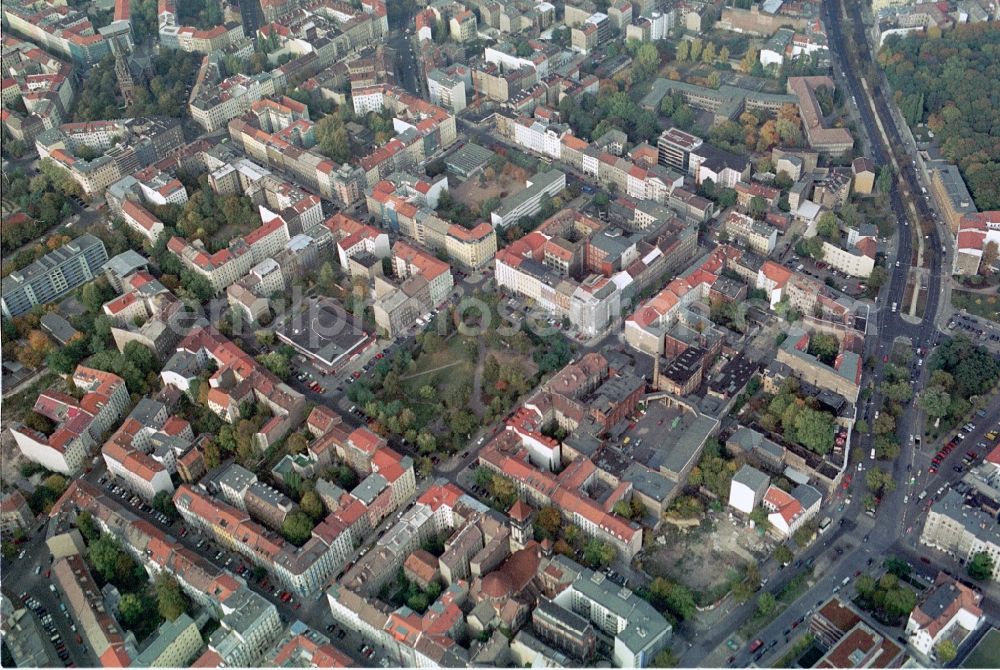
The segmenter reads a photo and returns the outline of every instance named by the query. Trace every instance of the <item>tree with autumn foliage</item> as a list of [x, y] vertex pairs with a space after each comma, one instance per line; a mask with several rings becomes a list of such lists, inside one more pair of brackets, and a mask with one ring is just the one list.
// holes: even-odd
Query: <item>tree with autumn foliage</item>
[[28, 335], [26, 344], [17, 351], [17, 358], [20, 363], [25, 366], [34, 369], [40, 368], [45, 359], [47, 354], [52, 350], [53, 346], [52, 342], [46, 334], [39, 330], [31, 330]]
[[763, 124], [759, 130], [758, 139], [756, 147], [757, 151], [766, 151], [780, 143], [780, 134], [775, 120], [768, 120]]
[[551, 506], [547, 506], [540, 509], [535, 520], [534, 525], [537, 532], [545, 539], [550, 539], [556, 536], [562, 524], [562, 515], [558, 508]]

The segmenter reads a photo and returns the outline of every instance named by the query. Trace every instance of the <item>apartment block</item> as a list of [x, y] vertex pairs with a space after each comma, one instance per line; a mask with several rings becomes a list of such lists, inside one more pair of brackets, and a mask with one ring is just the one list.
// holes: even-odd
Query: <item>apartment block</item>
[[241, 416], [240, 407], [244, 402], [253, 401], [266, 404], [273, 416], [255, 435], [255, 441], [262, 451], [289, 432], [303, 417], [306, 402], [303, 396], [281, 381], [233, 343], [211, 327], [201, 327], [192, 330], [178, 345], [176, 352], [165, 364], [161, 374], [164, 383], [188, 393], [202, 371], [213, 365], [217, 368], [209, 379], [210, 388], [206, 401], [209, 409], [225, 421], [235, 424]]
[[953, 272], [957, 274], [975, 274], [980, 272], [984, 253], [988, 245], [1000, 245], [1000, 210], [996, 211], [966, 214], [961, 217], [958, 224], [958, 231], [955, 237], [955, 255], [953, 263]]
[[0, 498], [0, 529], [5, 535], [11, 534], [17, 529], [27, 530], [34, 521], [34, 515], [31, 511], [24, 497], [19, 490], [16, 489]]
[[749, 248], [758, 253], [765, 256], [769, 255], [775, 248], [777, 239], [777, 229], [768, 223], [757, 221], [746, 215], [733, 211], [727, 216], [724, 226], [726, 232], [744, 242]]
[[73, 8], [64, 6], [60, 8], [44, 3], [36, 3], [28, 1], [15, 0], [11, 2], [5, 2], [2, 11], [5, 25], [30, 39], [44, 48], [56, 52], [81, 64], [93, 64], [101, 60], [110, 50], [108, 42], [95, 28], [86, 15]]
[[220, 626], [210, 637], [208, 643], [209, 652], [216, 654], [211, 665], [234, 667], [248, 667], [258, 664], [265, 653], [279, 636], [282, 628], [279, 615], [275, 606], [262, 596], [244, 587], [221, 602], [223, 615], [220, 621]]
[[495, 229], [488, 223], [484, 222], [470, 229], [453, 224], [448, 227], [445, 242], [445, 250], [450, 260], [472, 269], [479, 269], [488, 265], [492, 262], [497, 251], [497, 241]]
[[[4, 106], [3, 113], [3, 124], [14, 139], [20, 139], [27, 146], [32, 146], [36, 136], [44, 130], [56, 127], [68, 119], [75, 95], [73, 69], [72, 65], [56, 58], [33, 44], [7, 34], [2, 39], [4, 53], [3, 62], [4, 76], [2, 94]], [[16, 100], [23, 104], [26, 115], [17, 110]]]
[[965, 183], [960, 171], [956, 165], [942, 161], [933, 161], [928, 166], [931, 178], [931, 190], [936, 202], [952, 232], [958, 234], [963, 217], [974, 214], [978, 211]]
[[[922, 595], [921, 600], [910, 614], [905, 629], [905, 635], [912, 646], [926, 656], [931, 656], [938, 643], [946, 639], [954, 639], [964, 631], [971, 633], [977, 630], [985, 620], [981, 606], [983, 596], [980, 592], [958, 581], [944, 572], [940, 572], [932, 586]], [[961, 644], [961, 640], [956, 640], [957, 644]]]
[[840, 334], [841, 350], [832, 364], [828, 365], [808, 353], [808, 347], [811, 334], [800, 326], [792, 326], [789, 330], [787, 339], [779, 346], [776, 360], [791, 367], [803, 380], [842, 395], [852, 401], [856, 401], [860, 391], [862, 364], [861, 356], [858, 352], [863, 341], [847, 332]]
[[938, 549], [947, 553], [956, 559], [968, 561], [975, 553], [984, 552], [990, 556], [993, 562], [993, 580], [1000, 579], [1000, 525], [995, 518], [980, 509], [966, 505], [961, 495], [953, 490], [949, 490], [944, 496], [930, 507], [920, 538], [921, 543]]
[[494, 226], [501, 229], [516, 224], [521, 218], [532, 216], [540, 211], [543, 198], [547, 196], [551, 198], [563, 190], [566, 185], [566, 174], [557, 170], [548, 170], [532, 177], [526, 184], [526, 188], [502, 200], [499, 206], [491, 214], [491, 220]]
[[68, 612], [79, 625], [80, 634], [87, 646], [105, 667], [128, 667], [135, 652], [134, 647], [128, 643], [124, 632], [105, 606], [102, 594], [82, 556], [78, 553], [56, 560], [52, 566], [52, 578], [64, 595]]
[[596, 635], [593, 625], [585, 618], [557, 604], [543, 596], [539, 599], [538, 606], [532, 611], [532, 630], [538, 638], [564, 651], [575, 659], [584, 662], [591, 658], [596, 651]]
[[314, 529], [311, 537], [300, 547], [289, 544], [281, 536], [253, 521], [246, 512], [209, 496], [202, 487], [183, 484], [174, 495], [174, 503], [185, 522], [208, 533], [221, 545], [239, 553], [252, 563], [269, 571], [277, 581], [298, 595], [305, 596], [315, 592], [345, 563], [353, 550], [352, 538], [335, 518], [328, 518]]
[[181, 302], [170, 291], [143, 269], [128, 275], [118, 282], [122, 295], [109, 301], [102, 306], [102, 312], [112, 320], [111, 333], [117, 347], [121, 352], [129, 342], [135, 341], [154, 352], [158, 360], [165, 360], [171, 353], [191, 320], [184, 310]]
[[394, 276], [399, 279], [404, 280], [419, 276], [428, 282], [429, 297], [432, 305], [437, 305], [447, 299], [454, 284], [452, 275], [448, 264], [402, 241], [398, 241], [393, 245], [391, 259]]
[[146, 668], [163, 667], [188, 667], [203, 645], [202, 637], [194, 620], [185, 613], [181, 613], [175, 620], [162, 623], [150, 637], [149, 643], [139, 651], [132, 663], [132, 667]]
[[787, 91], [797, 98], [800, 115], [809, 146], [820, 153], [840, 154], [852, 148], [855, 140], [847, 128], [826, 128], [823, 124], [823, 114], [815, 94], [816, 89], [822, 86], [835, 91], [835, 84], [829, 76], [810, 76], [808, 77], [790, 77], [787, 82]]
[[171, 494], [175, 491], [170, 475], [177, 471], [177, 460], [191, 448], [195, 438], [192, 428], [187, 421], [176, 416], [171, 417], [162, 403], [146, 398], [142, 400], [103, 446], [102, 453], [109, 472], [135, 493], [150, 501], [161, 491]]
[[672, 626], [650, 604], [627, 589], [612, 582], [603, 574], [580, 566], [560, 556], [553, 562], [570, 564], [566, 568], [576, 575], [569, 586], [555, 596], [554, 603], [586, 618], [598, 629], [613, 639], [612, 660], [615, 666], [641, 668], [650, 665], [656, 654], [667, 645], [672, 635]]
[[88, 233], [47, 254], [25, 268], [13, 272], [5, 278], [0, 296], [0, 307], [3, 315], [10, 319], [31, 310], [34, 306], [55, 301], [98, 275], [104, 262], [108, 260], [107, 252], [102, 241]]
[[464, 110], [467, 104], [467, 94], [472, 88], [472, 77], [470, 68], [461, 64], [454, 64], [444, 69], [435, 69], [427, 74], [427, 83], [430, 101], [456, 114]]
[[48, 436], [19, 424], [12, 425], [11, 431], [20, 450], [27, 459], [45, 466], [49, 470], [67, 475], [78, 475], [93, 448], [105, 432], [115, 425], [128, 406], [129, 396], [123, 380], [116, 375], [80, 365], [73, 374], [73, 382], [85, 393], [78, 402], [74, 397], [54, 391], [45, 391], [37, 397], [33, 410], [56, 423], [54, 431]]
[[266, 72], [251, 76], [236, 74], [212, 86], [206, 86], [193, 97], [189, 105], [189, 110], [193, 119], [209, 133], [226, 127], [229, 122], [249, 110], [252, 104], [280, 92], [275, 80], [271, 74]]
[[122, 218], [127, 226], [147, 239], [154, 246], [165, 229], [163, 222], [141, 205], [131, 200], [127, 200], [123, 203], [121, 212]]

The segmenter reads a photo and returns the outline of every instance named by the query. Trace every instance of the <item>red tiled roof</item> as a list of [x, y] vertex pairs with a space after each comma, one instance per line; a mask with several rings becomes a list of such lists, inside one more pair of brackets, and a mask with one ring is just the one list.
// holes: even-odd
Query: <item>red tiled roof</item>
[[404, 569], [415, 575], [425, 582], [429, 582], [435, 579], [438, 573], [438, 559], [424, 549], [417, 549], [406, 558], [403, 565]]
[[216, 668], [223, 667], [223, 659], [218, 653], [207, 648], [204, 653], [190, 664], [190, 667], [195, 668]]
[[162, 222], [145, 208], [131, 200], [125, 200], [122, 206], [122, 213], [126, 216], [132, 219], [136, 223], [148, 231], [152, 230], [154, 226], [158, 223], [163, 226]]
[[438, 484], [433, 485], [423, 494], [418, 498], [418, 502], [429, 505], [435, 511], [442, 506], [453, 507], [463, 493], [457, 486], [451, 483], [442, 485]]
[[786, 523], [791, 524], [803, 511], [802, 507], [800, 502], [789, 494], [775, 486], [771, 486], [767, 490], [763, 499], [765, 506], [780, 514]]
[[470, 230], [460, 225], [453, 224], [448, 227], [448, 235], [466, 242], [477, 242], [489, 236], [493, 231], [493, 226], [486, 222], [482, 222]]
[[373, 454], [384, 443], [383, 439], [365, 427], [359, 427], [349, 434], [348, 440], [351, 445], [362, 452], [369, 454]]
[[101, 667], [128, 668], [131, 664], [131, 659], [125, 650], [123, 641], [115, 644], [110, 645], [100, 657]]
[[525, 502], [520, 499], [519, 498], [508, 511], [508, 515], [513, 521], [522, 522], [530, 518], [531, 513], [531, 509]]
[[762, 271], [766, 277], [772, 281], [778, 286], [783, 286], [793, 274], [790, 270], [772, 261], [766, 261], [762, 267]]
[[998, 443], [996, 447], [986, 456], [986, 461], [996, 465], [1000, 466], [1000, 443]]
[[277, 230], [284, 228], [286, 224], [283, 218], [276, 215], [275, 217], [253, 230], [244, 237], [244, 241], [251, 246]]

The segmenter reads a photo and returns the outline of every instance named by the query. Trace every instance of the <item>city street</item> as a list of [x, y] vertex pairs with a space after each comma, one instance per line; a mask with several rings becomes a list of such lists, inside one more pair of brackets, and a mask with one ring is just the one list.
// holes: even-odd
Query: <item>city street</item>
[[424, 88], [418, 63], [414, 49], [412, 36], [405, 33], [400, 32], [387, 39], [388, 44], [396, 51], [397, 80], [408, 92], [422, 96]]
[[[923, 434], [923, 418], [913, 406], [907, 409], [896, 428], [903, 441], [901, 456], [894, 461], [892, 475], [898, 486], [882, 500], [873, 520], [864, 513], [862, 499], [865, 487], [862, 476], [854, 477], [850, 505], [843, 509], [841, 519], [857, 520], [837, 527], [798, 558], [806, 559], [826, 553], [831, 563], [811, 587], [755, 635], [766, 644], [755, 658], [745, 645], [735, 656], [732, 666], [767, 665], [782, 657], [793, 625], [838, 590], [849, 587], [858, 569], [873, 568], [894, 551], [909, 557], [926, 555], [926, 547], [914, 552], [927, 507], [940, 488], [961, 478], [952, 468], [957, 459], [1000, 421], [1000, 399], [994, 398], [985, 417], [972, 417], [977, 429], [945, 460], [935, 476], [926, 470], [939, 444], [924, 442], [920, 450], [909, 436]], [[921, 193], [920, 176], [909, 160], [895, 160], [890, 148], [903, 146], [881, 87], [870, 97], [856, 69], [844, 60], [848, 46], [842, 32], [844, 23], [831, 13], [840, 3], [824, 3], [825, 23], [828, 27], [831, 51], [855, 100], [877, 166], [896, 164], [900, 171], [889, 198], [898, 223], [895, 248], [890, 250], [886, 261], [892, 277], [881, 292], [876, 317], [877, 328], [870, 328], [865, 353], [879, 361], [890, 352], [896, 338], [907, 338], [913, 349], [931, 349], [939, 339], [939, 308], [948, 301], [941, 281], [947, 282], [947, 255], [937, 251], [945, 248], [936, 226], [920, 227], [934, 219], [925, 198], [909, 197], [918, 217], [911, 216], [904, 195]], [[755, 612], [754, 599], [735, 608], [703, 638], [694, 640], [687, 650], [678, 649], [681, 665], [718, 664], [719, 654], [710, 655]], [[923, 320], [904, 314], [909, 304], [892, 311], [889, 305], [902, 302], [911, 266], [917, 264], [912, 236], [924, 234], [924, 256], [929, 259], [927, 298]], [[767, 589], [776, 594], [795, 575], [793, 570], [786, 568], [769, 582]], [[852, 4], [855, 39], [865, 39], [859, 7]], [[865, 378], [876, 389], [883, 378], [883, 367], [879, 365]], [[915, 397], [926, 380], [926, 368], [918, 369], [913, 389]], [[876, 390], [869, 400], [870, 415], [882, 407], [883, 399]], [[872, 444], [872, 435], [861, 435], [859, 442], [866, 459]], [[866, 41], [857, 56], [861, 62], [871, 58]], [[882, 136], [872, 105], [888, 137]], [[922, 572], [931, 577], [936, 571], [926, 565]], [[884, 631], [892, 640], [903, 631]], [[920, 491], [928, 491], [924, 501], [918, 501]]]
[[[59, 606], [63, 604], [61, 592], [58, 587], [50, 588], [55, 582], [51, 575], [51, 554], [45, 542], [48, 528], [48, 516], [43, 516], [40, 522], [36, 525], [27, 541], [18, 546], [19, 551], [25, 552], [23, 557], [3, 561], [2, 568], [4, 591], [15, 602], [15, 609], [23, 606], [17, 595], [22, 592], [38, 601], [52, 618], [52, 623], [66, 647], [70, 661], [78, 667], [94, 667], [100, 665], [86, 645], [78, 644], [76, 640], [78, 632], [74, 632], [71, 627], [76, 624]], [[40, 574], [35, 575], [36, 567], [40, 569]]]

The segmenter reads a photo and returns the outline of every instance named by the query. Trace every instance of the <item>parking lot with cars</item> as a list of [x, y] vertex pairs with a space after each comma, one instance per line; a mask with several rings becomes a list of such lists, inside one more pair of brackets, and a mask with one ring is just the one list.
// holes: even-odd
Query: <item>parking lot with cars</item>
[[[53, 614], [34, 596], [29, 596], [25, 591], [19, 594], [20, 602], [37, 616], [42, 627], [55, 649], [58, 657], [65, 667], [76, 667], [66, 646], [67, 642], [57, 628]], [[76, 625], [70, 621], [70, 616], [64, 603], [60, 602], [55, 616], [66, 618], [71, 632], [75, 638], [70, 644], [82, 644], [82, 639], [78, 633]], [[49, 585], [53, 593], [58, 593], [54, 586]]]
[[828, 286], [853, 297], [860, 297], [868, 288], [866, 283], [856, 278], [830, 267], [822, 261], [817, 262], [809, 258], [801, 258], [793, 253], [782, 262], [789, 269], [822, 281]]
[[986, 319], [981, 319], [971, 315], [961, 313], [957, 313], [952, 316], [947, 325], [948, 330], [955, 334], [963, 334], [972, 339], [977, 339], [985, 345], [1000, 350], [1000, 327]]

